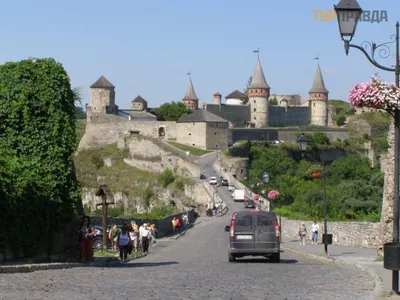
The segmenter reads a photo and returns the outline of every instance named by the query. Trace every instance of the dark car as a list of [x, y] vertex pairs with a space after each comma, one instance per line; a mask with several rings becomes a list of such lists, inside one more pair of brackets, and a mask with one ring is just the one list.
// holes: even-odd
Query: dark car
[[245, 197], [244, 203], [244, 207], [247, 208], [255, 208], [256, 206], [256, 205], [253, 199], [252, 199]]
[[227, 179], [222, 179], [221, 182], [221, 186], [228, 186], [229, 184]]
[[225, 231], [229, 231], [229, 247], [228, 251], [229, 257], [229, 262], [234, 262], [238, 258], [246, 256], [263, 256], [270, 259], [270, 261], [280, 263], [280, 230], [276, 215], [272, 212], [253, 210], [248, 211], [243, 211], [234, 213], [231, 218], [231, 225], [225, 227]]

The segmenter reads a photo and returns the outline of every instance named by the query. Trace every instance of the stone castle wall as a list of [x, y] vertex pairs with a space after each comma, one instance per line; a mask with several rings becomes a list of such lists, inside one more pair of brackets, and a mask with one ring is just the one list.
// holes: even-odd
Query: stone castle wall
[[[327, 225], [328, 229], [328, 233], [333, 235], [333, 245], [349, 246], [371, 248], [377, 248], [381, 247], [380, 228], [380, 222], [329, 222], [329, 219]], [[291, 220], [281, 217], [281, 225], [282, 235], [294, 239], [299, 239], [298, 230], [301, 224], [304, 223], [307, 229], [307, 241], [311, 242], [311, 235], [312, 221]], [[319, 226], [319, 243], [322, 243], [322, 235], [324, 231], [324, 226], [323, 222], [318, 222]]]
[[173, 121], [132, 121], [124, 119], [118, 116], [112, 115], [99, 114], [98, 116], [92, 116], [92, 118], [87, 121], [85, 133], [80, 142], [78, 150], [93, 147], [98, 147], [109, 144], [117, 143], [119, 139], [120, 139], [127, 135], [139, 132], [140, 135], [156, 138], [160, 136], [165, 136], [165, 138], [176, 138], [177, 130], [177, 123]]
[[173, 148], [165, 144], [161, 141], [138, 135], [129, 135], [119, 141], [118, 145], [119, 149], [124, 148], [129, 149], [129, 158], [124, 159], [124, 162], [137, 168], [151, 172], [161, 173], [167, 168], [172, 169], [177, 175], [198, 179], [200, 178], [200, 167], [196, 163], [184, 158], [185, 156], [172, 152]]

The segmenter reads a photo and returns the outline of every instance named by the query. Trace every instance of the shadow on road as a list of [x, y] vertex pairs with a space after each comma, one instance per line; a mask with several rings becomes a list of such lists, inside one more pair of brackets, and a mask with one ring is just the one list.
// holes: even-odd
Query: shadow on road
[[178, 264], [179, 263], [174, 261], [172, 262], [160, 262], [144, 263], [146, 262], [140, 263], [132, 263], [122, 264], [119, 262], [109, 267], [111, 267], [116, 268], [114, 267], [121, 268], [145, 268], [152, 267], [165, 266]]
[[[242, 259], [237, 259], [236, 262], [239, 263], [264, 263], [266, 262], [271, 263], [275, 263], [270, 260], [271, 259], [263, 258], [252, 259], [250, 258], [246, 258]], [[282, 259], [281, 258], [280, 263], [289, 264], [293, 264], [298, 263], [298, 261], [293, 259]]]

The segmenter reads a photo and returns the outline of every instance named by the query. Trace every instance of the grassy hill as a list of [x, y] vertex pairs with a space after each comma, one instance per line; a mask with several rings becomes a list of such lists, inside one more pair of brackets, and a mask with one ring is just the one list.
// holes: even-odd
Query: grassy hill
[[336, 122], [338, 118], [343, 116], [344, 117], [348, 118], [349, 116], [354, 114], [354, 110], [351, 107], [349, 103], [341, 100], [329, 100], [328, 103], [329, 106], [333, 107], [332, 116], [332, 120], [334, 125], [336, 125]]

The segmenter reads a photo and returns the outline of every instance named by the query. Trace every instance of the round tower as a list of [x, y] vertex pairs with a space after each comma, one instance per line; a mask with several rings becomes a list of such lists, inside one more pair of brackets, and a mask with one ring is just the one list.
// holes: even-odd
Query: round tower
[[218, 104], [219, 106], [221, 104], [221, 100], [222, 96], [221, 94], [217, 92], [217, 94], [216, 92], [213, 96], [214, 102], [214, 104]]
[[250, 115], [251, 119], [250, 122], [254, 123], [256, 128], [264, 127], [268, 126], [268, 99], [270, 95], [270, 87], [266, 81], [262, 67], [258, 58], [255, 71], [250, 85], [248, 88], [248, 95], [250, 110]]
[[311, 125], [324, 126], [329, 126], [328, 113], [328, 95], [329, 93], [325, 86], [319, 63], [318, 65], [316, 73], [314, 80], [313, 85], [309, 92], [309, 99], [311, 114]]
[[197, 110], [198, 108], [198, 103], [199, 99], [198, 99], [194, 90], [193, 84], [191, 79], [190, 78], [188, 85], [186, 93], [183, 99], [182, 100], [184, 105], [188, 108], [192, 110]]

